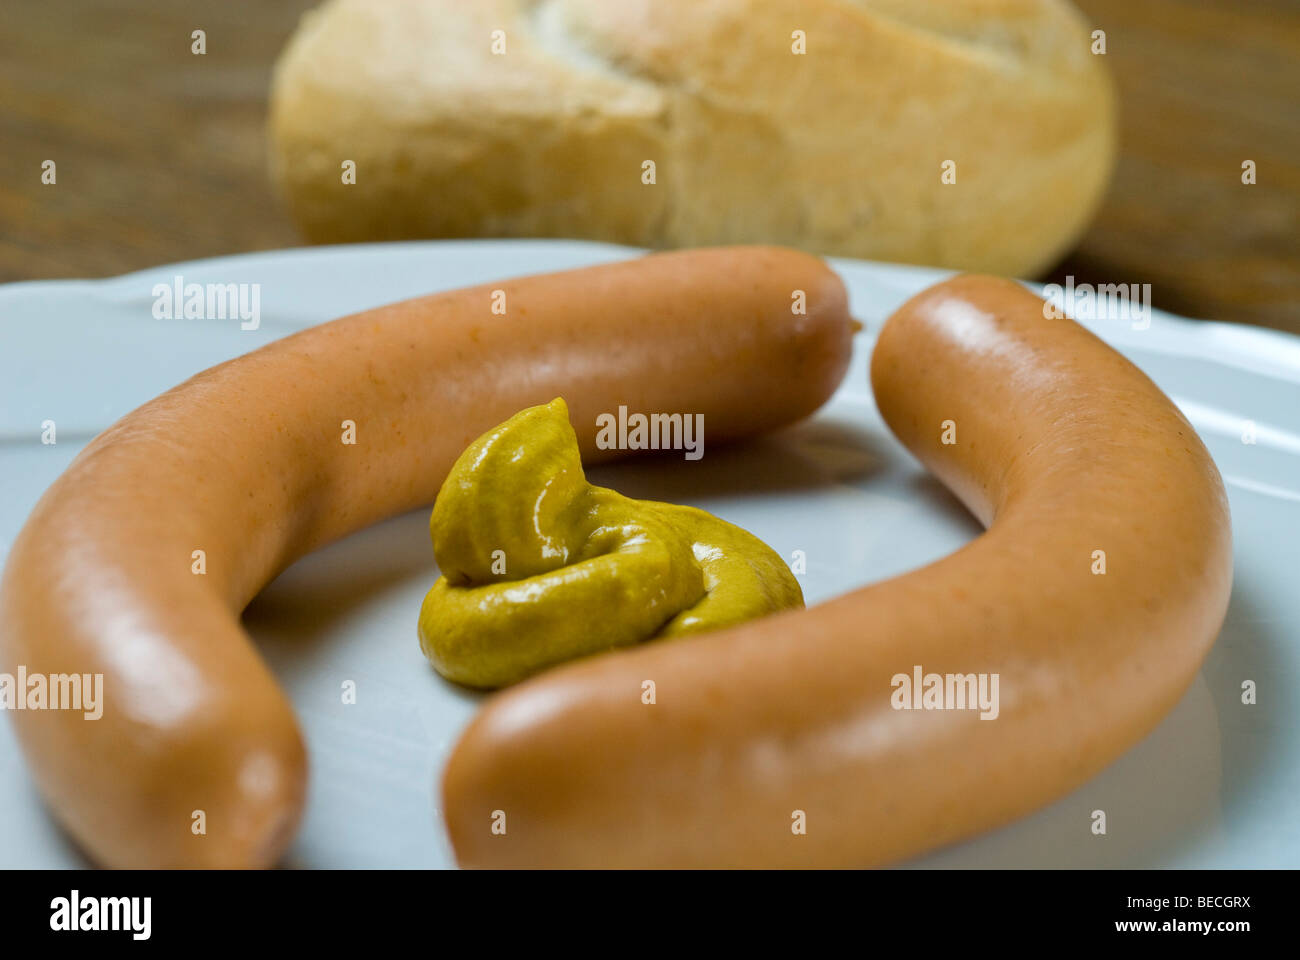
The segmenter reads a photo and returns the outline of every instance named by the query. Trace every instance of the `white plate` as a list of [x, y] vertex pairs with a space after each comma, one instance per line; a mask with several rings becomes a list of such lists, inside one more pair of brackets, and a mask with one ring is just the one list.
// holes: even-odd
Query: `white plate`
[[[1190, 692], [1155, 732], [1098, 777], [1052, 806], [1018, 823], [918, 861], [925, 866], [1118, 866], [1293, 867], [1300, 863], [1300, 643], [1300, 341], [1282, 334], [1156, 315], [1147, 331], [1116, 320], [1087, 324], [1140, 365], [1185, 411], [1208, 445], [1229, 486], [1236, 544], [1236, 587], [1224, 631]], [[634, 250], [588, 243], [483, 241], [316, 248], [184, 263], [107, 280], [24, 283], [0, 288], [0, 560], [37, 499], [85, 443], [119, 416], [192, 374], [297, 329], [369, 306], [455, 286], [624, 258]], [[479, 700], [442, 682], [427, 666], [416, 643], [417, 608], [435, 575], [425, 510], [384, 522], [304, 559], [284, 573], [251, 605], [245, 620], [296, 704], [312, 757], [309, 808], [287, 863], [315, 867], [439, 867], [453, 864], [437, 808], [435, 787], [444, 759]], [[978, 526], [894, 439], [879, 419], [867, 384], [866, 360], [884, 317], [908, 296], [945, 274], [938, 271], [837, 260], [866, 331], [857, 338], [853, 366], [836, 398], [812, 420], [775, 437], [689, 463], [675, 458], [593, 470], [595, 480], [633, 494], [696, 504], [750, 529], [786, 556], [798, 548], [809, 557], [803, 588], [810, 604], [934, 560], [978, 534]], [[85, 863], [43, 811], [7, 723], [0, 723], [0, 867], [74, 867]], [[187, 282], [261, 284], [261, 329], [243, 332], [236, 321], [154, 319], [152, 287], [179, 275]], [[1090, 812], [1107, 810], [1109, 834], [1092, 836]], [[40, 443], [41, 422], [57, 421], [57, 445]], [[1259, 704], [1240, 704], [1241, 683], [1258, 684]], [[358, 703], [341, 704], [342, 681], [357, 682]], [[1247, 419], [1255, 422], [1256, 444], [1241, 442]]]

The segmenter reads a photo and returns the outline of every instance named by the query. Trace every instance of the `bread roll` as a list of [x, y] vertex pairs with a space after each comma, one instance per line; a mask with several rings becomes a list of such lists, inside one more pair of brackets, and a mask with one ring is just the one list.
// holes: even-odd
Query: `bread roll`
[[[1100, 199], [1112, 166], [1115, 144], [1113, 88], [1083, 18], [1062, 0], [332, 0], [306, 15], [274, 70], [270, 123], [272, 174], [307, 239], [324, 242], [440, 237], [557, 236], [665, 247], [761, 242], [795, 246], [820, 254], [920, 263], [1023, 276], [1046, 268], [1076, 240]], [[355, 183], [345, 183], [344, 161], [355, 162]]]

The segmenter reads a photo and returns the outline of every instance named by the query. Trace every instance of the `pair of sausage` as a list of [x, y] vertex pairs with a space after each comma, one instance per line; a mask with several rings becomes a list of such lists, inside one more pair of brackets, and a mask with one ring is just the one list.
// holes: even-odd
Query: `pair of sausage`
[[[1071, 789], [1149, 731], [1189, 684], [1223, 619], [1231, 580], [1229, 518], [1220, 478], [1196, 434], [1160, 391], [1122, 357], [1070, 321], [1045, 319], [1039, 300], [1009, 281], [964, 276], [932, 288], [902, 307], [881, 333], [872, 362], [873, 389], [890, 429], [991, 528], [967, 547], [929, 567], [816, 607], [563, 666], [493, 697], [464, 734], [445, 769], [442, 810], [460, 863], [471, 866], [829, 866], [885, 863], [1007, 821]], [[240, 611], [279, 570], [324, 542], [432, 499], [456, 456], [481, 432], [521, 409], [564, 394], [579, 425], [615, 408], [702, 412], [713, 440], [745, 437], [807, 416], [831, 395], [849, 362], [851, 327], [843, 284], [819, 259], [777, 248], [728, 248], [652, 255], [635, 261], [460, 290], [379, 308], [313, 328], [200, 374], [125, 417], [90, 444], [43, 497], [11, 550], [0, 590], [0, 669], [105, 674], [103, 719], [52, 710], [13, 714], [29, 766], [54, 813], [98, 863], [114, 866], [268, 866], [290, 843], [303, 807], [307, 760], [290, 705], [239, 624]], [[891, 678], [917, 665], [929, 672], [1001, 675], [999, 715], [893, 709]], [[599, 459], [592, 431], [580, 431], [585, 460]], [[340, 442], [341, 421], [355, 422], [357, 443]], [[505, 290], [506, 316], [493, 314], [494, 290]], [[191, 557], [203, 549], [207, 573], [194, 574]], [[655, 681], [655, 703], [642, 702], [643, 681]], [[207, 835], [190, 830], [201, 809]]]

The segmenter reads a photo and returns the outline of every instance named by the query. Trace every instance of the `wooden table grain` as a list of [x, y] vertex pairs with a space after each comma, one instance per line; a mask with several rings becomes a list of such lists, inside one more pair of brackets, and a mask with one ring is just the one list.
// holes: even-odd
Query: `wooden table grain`
[[[122, 0], [32, 0], [5, 4], [0, 38], [0, 280], [106, 276], [180, 260], [297, 245], [302, 242], [273, 195], [266, 175], [265, 115], [271, 64], [311, 0], [191, 0], [163, 3]], [[1152, 284], [1154, 305], [1186, 315], [1267, 325], [1300, 333], [1300, 0], [1077, 0], [1077, 4], [1107, 37], [1107, 56], [1120, 88], [1122, 152], [1112, 187], [1099, 215], [1076, 250], [1044, 280]], [[57, 184], [41, 184], [41, 164], [55, 159]], [[191, 33], [205, 30], [206, 54], [191, 53]], [[1255, 161], [1257, 184], [1240, 182], [1244, 160]]]

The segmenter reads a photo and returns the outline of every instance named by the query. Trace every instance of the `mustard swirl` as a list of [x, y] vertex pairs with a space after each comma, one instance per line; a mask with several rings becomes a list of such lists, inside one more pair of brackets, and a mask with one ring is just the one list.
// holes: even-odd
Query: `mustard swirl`
[[524, 410], [477, 439], [458, 457], [439, 494], [429, 522], [434, 551], [442, 575], [425, 597], [418, 620], [422, 651], [443, 677], [471, 687], [494, 688], [514, 683], [544, 668], [571, 659], [656, 638], [697, 633], [731, 625], [778, 610], [804, 606], [800, 587], [781, 557], [752, 534], [696, 508], [629, 498], [587, 482], [565, 402], [559, 399]]

